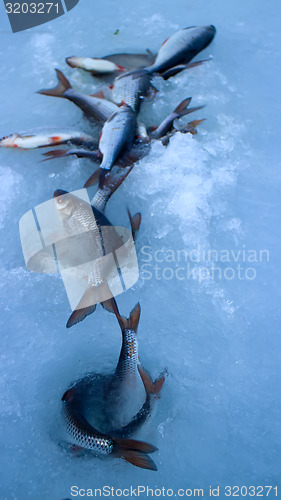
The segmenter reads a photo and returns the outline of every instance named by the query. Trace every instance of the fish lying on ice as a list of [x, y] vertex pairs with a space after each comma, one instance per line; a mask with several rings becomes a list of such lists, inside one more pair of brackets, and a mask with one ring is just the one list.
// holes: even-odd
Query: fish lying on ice
[[[97, 303], [101, 303], [102, 306], [111, 312], [115, 312], [115, 301], [110, 290], [108, 279], [109, 274], [112, 269], [113, 261], [104, 260], [103, 257], [123, 247], [123, 241], [121, 237], [114, 229], [109, 221], [100, 211], [83, 200], [72, 194], [62, 190], [56, 190], [54, 194], [54, 202], [58, 215], [61, 220], [65, 234], [72, 238], [70, 247], [67, 238], [61, 241], [60, 255], [66, 255], [65, 262], [60, 259], [60, 262], [66, 267], [74, 267], [76, 259], [78, 266], [83, 260], [85, 263], [90, 262], [90, 266], [87, 277], [88, 285], [83, 295], [76, 308], [71, 315], [66, 325], [68, 328], [83, 320], [87, 316], [95, 311]], [[136, 214], [132, 219], [132, 224], [135, 225], [134, 229], [138, 230], [140, 223], [140, 214]], [[110, 226], [112, 230], [106, 231], [102, 231], [102, 227]], [[56, 248], [58, 253], [58, 242]]]
[[77, 131], [57, 132], [48, 132], [44, 133], [43, 131], [36, 134], [32, 133], [19, 134], [15, 133], [0, 139], [0, 147], [16, 148], [23, 149], [34, 149], [44, 147], [66, 144], [68, 142], [75, 145], [91, 146], [91, 147], [95, 144], [91, 136], [82, 133]]
[[101, 135], [99, 145], [99, 149], [103, 156], [100, 168], [106, 170], [110, 170], [121, 153], [125, 150], [131, 147], [136, 133], [136, 116], [132, 109], [127, 104], [123, 104], [104, 124]]
[[102, 76], [115, 73], [135, 70], [143, 68], [154, 63], [155, 57], [148, 49], [147, 52], [143, 54], [117, 53], [102, 57], [103, 58], [77, 57], [70, 57], [66, 58], [66, 61], [69, 66], [73, 68], [78, 68], [90, 72], [95, 76]]
[[102, 58], [78, 57], [73, 56], [66, 58], [66, 61], [69, 66], [73, 68], [78, 68], [92, 73], [93, 74], [110, 74], [116, 72], [124, 71], [124, 67], [123, 67], [108, 60]]
[[125, 73], [115, 78], [114, 83], [112, 89], [112, 98], [115, 103], [119, 105], [124, 102], [131, 107], [134, 112], [138, 113], [140, 109], [141, 100], [146, 97], [147, 97], [150, 91], [156, 92], [156, 90], [151, 84], [151, 75], [146, 69], [137, 70]]
[[[159, 73], [165, 76], [165, 73], [180, 65], [189, 63], [193, 57], [194, 57], [209, 45], [215, 36], [216, 30], [214, 25], [191, 27], [180, 30], [175, 33], [163, 43], [159, 51], [153, 64], [146, 68], [152, 73]], [[166, 77], [168, 77], [169, 73], [166, 73]], [[176, 74], [174, 70], [172, 75]], [[180, 72], [183, 68], [179, 68]]]
[[188, 107], [192, 99], [191, 97], [190, 97], [183, 100], [175, 109], [170, 115], [168, 115], [158, 127], [151, 131], [150, 136], [153, 139], [160, 139], [166, 136], [172, 129], [174, 125], [174, 121], [186, 115], [201, 109], [205, 106], [200, 106], [189, 108]]
[[[87, 449], [92, 449], [100, 454], [109, 454], [107, 441], [110, 437], [127, 438], [137, 431], [146, 421], [150, 415], [156, 398], [158, 398], [165, 380], [164, 373], [154, 382], [139, 362], [137, 332], [140, 315], [140, 307], [138, 303], [131, 313], [129, 318], [122, 317], [119, 313], [117, 306], [115, 311], [122, 333], [122, 344], [117, 366], [114, 374], [110, 376], [100, 376], [92, 373], [79, 381], [62, 397], [65, 403], [63, 408], [69, 434], [75, 439], [76, 444]], [[154, 462], [146, 458], [145, 467], [157, 470]], [[95, 446], [98, 438], [100, 439], [100, 449]], [[133, 464], [142, 467], [143, 465], [134, 461]], [[96, 431], [97, 424], [101, 431]]]
[[80, 410], [79, 405], [76, 406], [73, 400], [73, 389], [69, 389], [64, 395], [62, 399], [65, 418], [68, 432], [72, 437], [77, 445], [83, 448], [93, 451], [96, 455], [105, 457], [106, 456], [119, 457], [132, 464], [141, 468], [157, 471], [157, 468], [154, 462], [147, 454], [154, 452], [158, 449], [151, 444], [131, 439], [117, 438], [104, 434], [100, 432], [90, 425], [84, 417]]
[[118, 111], [118, 106], [112, 102], [100, 97], [86, 95], [73, 89], [65, 76], [60, 70], [56, 69], [56, 72], [58, 80], [58, 85], [51, 89], [43, 89], [38, 91], [39, 94], [63, 98], [67, 99], [77, 105], [85, 114], [87, 116], [99, 122], [104, 123], [113, 114]]

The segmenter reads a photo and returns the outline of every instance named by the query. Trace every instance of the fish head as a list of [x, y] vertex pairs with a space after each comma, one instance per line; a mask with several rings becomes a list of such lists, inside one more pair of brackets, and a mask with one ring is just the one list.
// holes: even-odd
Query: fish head
[[59, 189], [55, 191], [53, 196], [56, 209], [60, 215], [65, 216], [71, 216], [71, 215], [75, 209], [76, 205], [76, 197], [74, 196], [70, 193], [66, 191]]
[[16, 139], [19, 137], [18, 134], [12, 134], [8, 136], [6, 136], [0, 139], [0, 147], [17, 147], [17, 145], [15, 143]]

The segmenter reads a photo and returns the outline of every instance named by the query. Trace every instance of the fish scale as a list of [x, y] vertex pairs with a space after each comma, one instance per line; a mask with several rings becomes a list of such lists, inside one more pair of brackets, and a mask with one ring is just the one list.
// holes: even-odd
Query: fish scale
[[75, 412], [68, 401], [64, 401], [64, 418], [65, 416], [67, 430], [71, 436], [75, 439], [76, 443], [81, 446], [94, 451], [99, 454], [103, 455], [107, 455], [112, 453], [114, 444], [112, 440], [108, 438], [101, 434], [97, 431], [80, 415], [78, 411]]
[[133, 71], [120, 76], [115, 79], [114, 84], [112, 91], [112, 96], [113, 100], [116, 104], [120, 104], [124, 102], [131, 107], [133, 111], [137, 113], [140, 107], [140, 100], [147, 95], [149, 90], [150, 86], [151, 75], [145, 70], [139, 70], [137, 71]]

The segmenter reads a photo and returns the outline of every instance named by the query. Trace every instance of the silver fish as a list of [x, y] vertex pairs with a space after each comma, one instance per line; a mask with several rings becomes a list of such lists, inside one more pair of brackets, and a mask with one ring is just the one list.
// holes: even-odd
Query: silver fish
[[37, 92], [40, 94], [51, 96], [59, 97], [67, 99], [75, 104], [88, 116], [99, 122], [104, 123], [114, 113], [118, 110], [118, 107], [112, 102], [100, 97], [85, 95], [73, 89], [69, 82], [60, 70], [56, 69], [56, 72], [58, 80], [58, 84], [55, 88], [49, 89], [43, 89]]
[[150, 133], [151, 138], [156, 139], [160, 139], [168, 134], [172, 130], [175, 120], [181, 118], [181, 117], [196, 111], [203, 108], [205, 106], [200, 106], [189, 108], [188, 107], [191, 101], [191, 98], [186, 98], [179, 104], [171, 114], [167, 116], [160, 125], [154, 130]]
[[140, 108], [141, 99], [147, 96], [151, 87], [151, 76], [149, 72], [145, 69], [141, 69], [123, 74], [116, 78], [113, 85], [112, 92], [112, 99], [116, 104], [120, 104], [124, 102], [131, 107], [134, 112], [138, 113]]
[[115, 438], [100, 432], [90, 425], [81, 412], [79, 405], [75, 401], [75, 389], [69, 389], [62, 398], [64, 415], [68, 432], [72, 437], [77, 445], [81, 447], [92, 451], [99, 456], [110, 456], [123, 458], [126, 461], [138, 467], [153, 470], [158, 470], [155, 464], [148, 454], [157, 451], [156, 447], [147, 443], [130, 439]]
[[152, 73], [162, 73], [180, 64], [186, 64], [201, 51], [209, 45], [215, 36], [216, 30], [214, 26], [210, 25], [211, 26], [191, 27], [180, 30], [175, 33], [163, 43], [157, 55], [154, 63], [146, 68]]
[[47, 132], [45, 133], [43, 131], [36, 133], [25, 133], [21, 134], [15, 133], [0, 139], [0, 147], [14, 148], [25, 149], [34, 149], [38, 148], [65, 144], [69, 142], [73, 144], [89, 145], [94, 143], [92, 137], [86, 134], [77, 131], [59, 132], [61, 131]]
[[[110, 454], [110, 446], [107, 439], [111, 436], [127, 438], [133, 434], [150, 416], [155, 399], [159, 397], [165, 378], [163, 373], [154, 383], [149, 374], [144, 370], [139, 361], [138, 350], [137, 331], [140, 315], [140, 307], [138, 303], [128, 318], [120, 316], [117, 306], [115, 312], [122, 331], [122, 345], [118, 362], [115, 372], [112, 376], [103, 376], [95, 374], [90, 374], [79, 381], [66, 393], [62, 399], [68, 403], [64, 407], [64, 414], [66, 419], [68, 431], [77, 444], [85, 448], [92, 449], [100, 454]], [[100, 431], [95, 430], [98, 424]], [[135, 408], [135, 414], [131, 413]]]
[[95, 76], [105, 76], [120, 72], [130, 71], [143, 68], [154, 63], [155, 57], [148, 49], [147, 52], [143, 54], [117, 53], [108, 55], [101, 58], [81, 57], [69, 57], [65, 60], [69, 66], [73, 68], [78, 68], [90, 72]]
[[[57, 253], [60, 257], [60, 265], [71, 268], [87, 262], [93, 263], [89, 269], [87, 278], [88, 280], [88, 285], [83, 295], [76, 308], [71, 315], [66, 325], [68, 328], [81, 321], [88, 315], [95, 311], [97, 303], [101, 303], [108, 311], [114, 312], [115, 302], [110, 291], [107, 278], [111, 268], [101, 262], [103, 257], [122, 247], [123, 243], [121, 236], [113, 229], [106, 231], [100, 229], [112, 225], [105, 216], [94, 207], [88, 203], [74, 195], [62, 190], [57, 190], [54, 194], [54, 201], [57, 212], [62, 222], [63, 228], [66, 236], [56, 243], [56, 249]], [[67, 237], [71, 238], [71, 245], [69, 245], [69, 241]]]
[[99, 149], [103, 156], [101, 168], [105, 170], [110, 170], [121, 153], [132, 145], [136, 130], [136, 116], [132, 109], [126, 104], [124, 104], [105, 122], [100, 139], [99, 145]]
[[121, 66], [104, 58], [77, 57], [74, 56], [66, 58], [66, 61], [69, 66], [73, 68], [78, 68], [92, 73], [93, 74], [109, 74], [120, 71], [124, 71], [124, 67]]

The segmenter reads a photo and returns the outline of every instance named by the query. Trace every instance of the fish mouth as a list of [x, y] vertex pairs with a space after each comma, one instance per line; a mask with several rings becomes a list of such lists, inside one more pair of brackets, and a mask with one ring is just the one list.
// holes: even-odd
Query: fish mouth
[[76, 68], [77, 66], [76, 60], [77, 58], [73, 56], [66, 58], [66, 61], [69, 66], [73, 68]]

